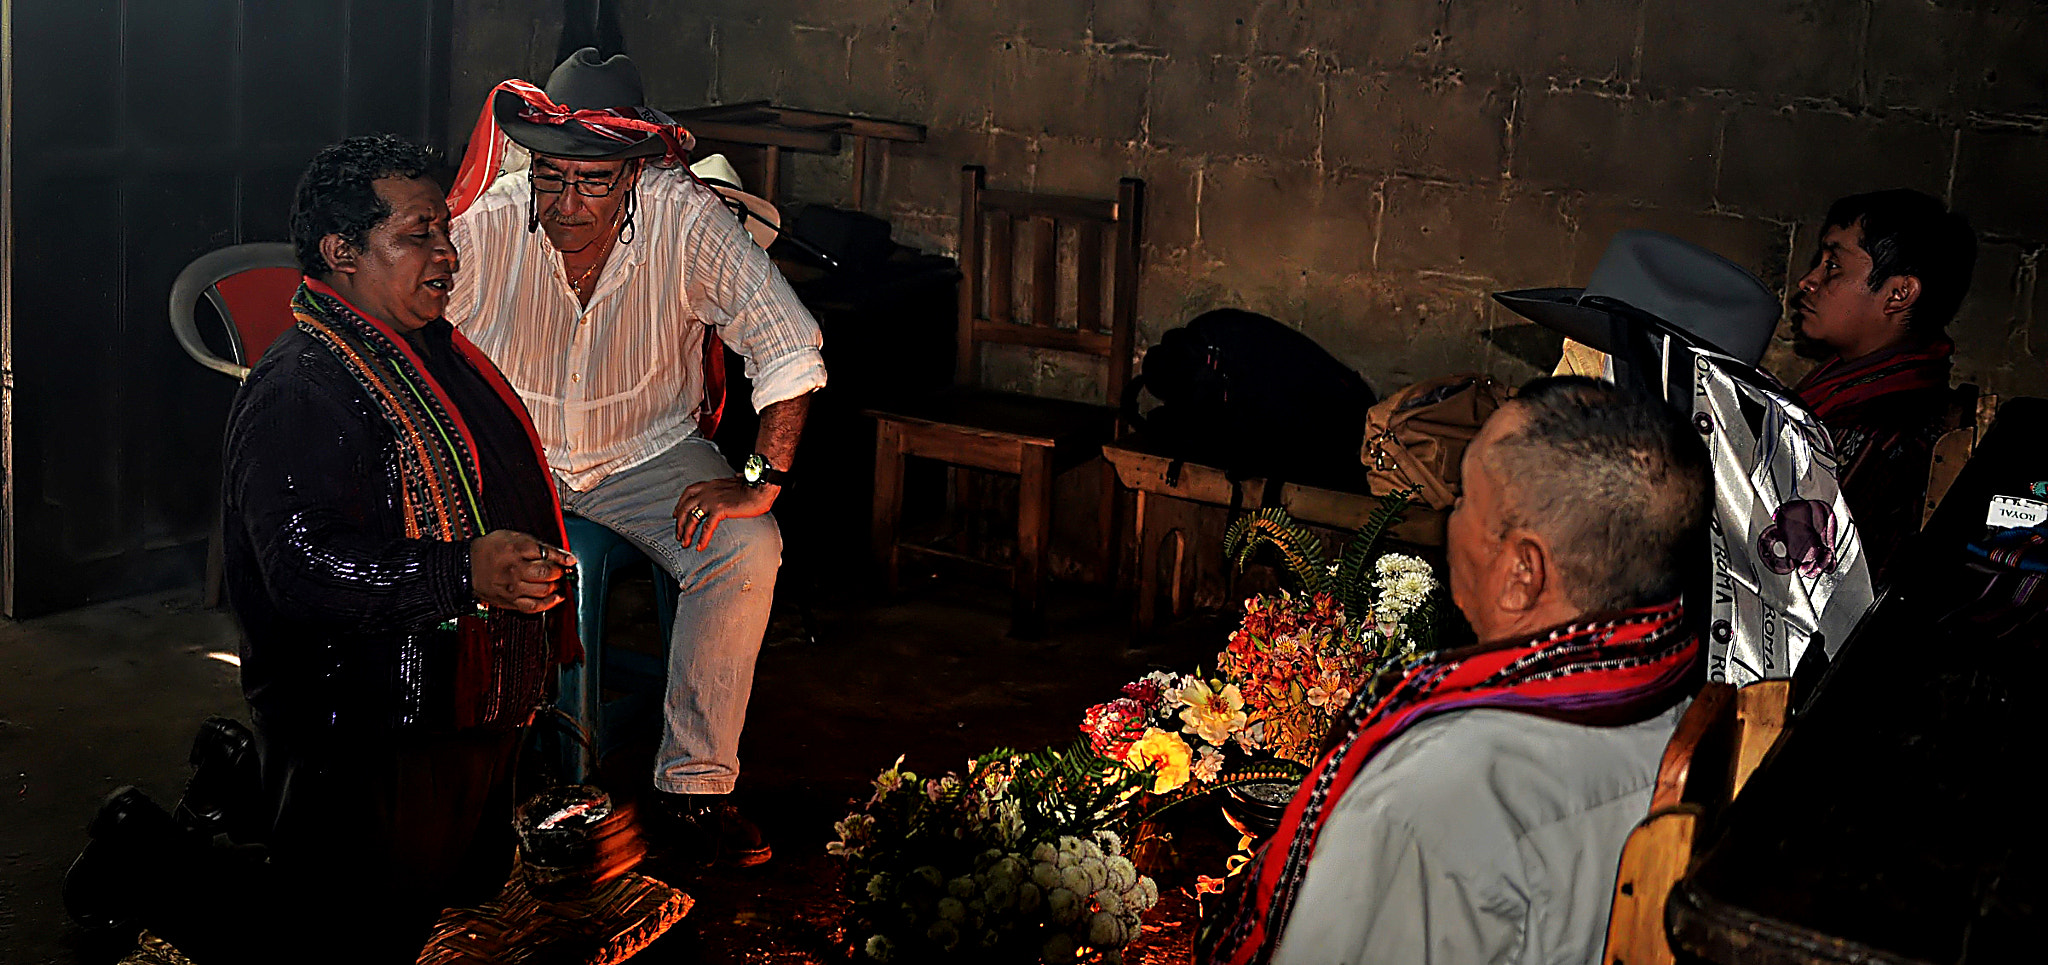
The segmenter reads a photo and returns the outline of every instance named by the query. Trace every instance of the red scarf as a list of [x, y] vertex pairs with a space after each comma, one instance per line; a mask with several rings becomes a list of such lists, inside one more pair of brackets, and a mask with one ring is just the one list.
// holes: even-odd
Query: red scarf
[[[488, 94], [473, 130], [454, 184], [446, 200], [452, 218], [464, 214], [499, 177], [510, 142], [497, 123], [492, 106], [499, 91], [514, 94], [527, 104], [518, 116], [527, 122], [560, 125], [574, 121], [595, 133], [628, 144], [638, 143], [649, 137], [659, 137], [667, 148], [660, 165], [688, 168], [684, 163], [695, 142], [689, 131], [680, 125], [659, 123], [634, 114], [630, 108], [572, 110], [552, 101], [543, 90], [525, 81], [514, 79], [502, 82]], [[703, 374], [704, 396], [696, 414], [699, 434], [708, 439], [714, 436], [719, 426], [726, 397], [725, 346], [719, 339], [707, 336], [704, 340]], [[703, 183], [690, 173], [691, 180]]]
[[1854, 421], [1859, 409], [1879, 398], [1901, 392], [1947, 387], [1954, 344], [1945, 338], [1924, 345], [1877, 353], [1872, 357], [1846, 362], [1838, 357], [1820, 365], [1796, 385], [1793, 393], [1823, 422], [1832, 426], [1841, 421]]
[[1269, 960], [1285, 928], [1325, 819], [1361, 770], [1378, 752], [1416, 723], [1444, 713], [1478, 707], [1499, 708], [1590, 725], [1615, 726], [1641, 721], [1670, 707], [1690, 684], [1701, 652], [1697, 635], [1679, 632], [1683, 609], [1677, 601], [1569, 625], [1508, 645], [1486, 645], [1426, 656], [1414, 664], [1384, 696], [1360, 695], [1337, 725], [1344, 736], [1307, 775], [1276, 830], [1247, 871], [1248, 881], [1208, 939], [1201, 960], [1232, 965]]

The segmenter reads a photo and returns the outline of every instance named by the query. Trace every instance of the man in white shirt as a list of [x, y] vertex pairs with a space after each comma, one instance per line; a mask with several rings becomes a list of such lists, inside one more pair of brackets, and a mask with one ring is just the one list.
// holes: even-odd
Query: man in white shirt
[[[467, 269], [456, 280], [447, 316], [498, 364], [532, 414], [566, 510], [599, 523], [629, 539], [678, 580], [681, 590], [671, 637], [665, 731], [652, 778], [662, 810], [700, 834], [711, 855], [726, 864], [757, 865], [771, 854], [758, 829], [728, 802], [739, 768], [737, 748], [780, 562], [780, 534], [769, 512], [789, 476], [811, 393], [826, 384], [819, 327], [722, 200], [682, 166], [689, 136], [664, 115], [646, 108], [637, 68], [622, 54], [603, 61], [587, 47], [556, 68], [544, 90], [510, 81], [495, 90], [485, 118], [532, 155], [531, 167], [498, 175], [504, 145], [490, 123], [480, 123], [455, 191], [452, 235]], [[761, 424], [753, 457], [737, 476], [708, 434], [724, 392], [707, 363], [723, 343], [744, 358]]]
[[1421, 659], [1400, 682], [1357, 700], [1335, 727], [1347, 738], [1317, 764], [1205, 949], [1205, 961], [1312, 963], [1592, 963], [1600, 956], [1620, 851], [1630, 828], [1645, 816], [1661, 753], [1700, 677], [1701, 647], [1677, 600], [1686, 561], [1696, 559], [1709, 501], [1705, 453], [1691, 429], [1656, 404], [1637, 402], [1613, 385], [1574, 376], [1534, 381], [1489, 420], [1463, 456], [1463, 493], [1447, 527], [1452, 596], [1481, 643]]

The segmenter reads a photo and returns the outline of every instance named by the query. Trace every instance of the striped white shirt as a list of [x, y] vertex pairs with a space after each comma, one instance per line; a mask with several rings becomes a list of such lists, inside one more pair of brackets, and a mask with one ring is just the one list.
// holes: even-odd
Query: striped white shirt
[[756, 409], [805, 394], [826, 384], [819, 327], [772, 263], [711, 192], [688, 180], [681, 170], [648, 168], [640, 176], [633, 239], [618, 244], [601, 270], [588, 308], [578, 302], [558, 253], [541, 231], [526, 231], [529, 189], [524, 172], [503, 175], [453, 225], [451, 234], [462, 260], [446, 315], [500, 367], [529, 409], [555, 474], [576, 491], [587, 491], [610, 474], [636, 466], [696, 433], [695, 414], [703, 395], [703, 340], [708, 329], [744, 359]]

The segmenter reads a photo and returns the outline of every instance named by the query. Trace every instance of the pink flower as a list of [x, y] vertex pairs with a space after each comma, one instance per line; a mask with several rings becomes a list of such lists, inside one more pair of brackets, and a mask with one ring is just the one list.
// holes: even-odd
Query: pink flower
[[1128, 753], [1132, 744], [1144, 735], [1149, 713], [1140, 702], [1129, 697], [1123, 697], [1089, 708], [1086, 712], [1080, 729], [1089, 735], [1090, 743], [1096, 753], [1121, 762]]

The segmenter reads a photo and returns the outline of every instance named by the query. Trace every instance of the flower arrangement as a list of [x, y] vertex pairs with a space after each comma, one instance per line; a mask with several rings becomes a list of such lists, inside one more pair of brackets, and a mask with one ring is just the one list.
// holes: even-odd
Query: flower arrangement
[[834, 826], [840, 837], [826, 848], [846, 861], [845, 891], [854, 904], [848, 928], [858, 954], [875, 962], [980, 959], [997, 962], [1121, 962], [1122, 948], [1140, 934], [1139, 915], [1158, 901], [1157, 884], [1136, 871], [1116, 830], [1128, 801], [1140, 793], [1148, 775], [1128, 770], [1079, 746], [1022, 756], [1002, 749], [970, 761], [966, 776], [951, 774], [922, 781], [898, 762], [877, 777], [868, 803]]
[[1246, 601], [1243, 620], [1218, 657], [1215, 677], [1155, 672], [1125, 686], [1121, 697], [1087, 709], [1081, 727], [1094, 753], [1151, 776], [1151, 794], [1195, 793], [1239, 779], [1273, 779], [1275, 770], [1296, 776], [1313, 762], [1333, 721], [1375, 676], [1427, 646], [1432, 636], [1432, 599], [1439, 585], [1426, 562], [1400, 553], [1373, 555], [1380, 533], [1407, 505], [1405, 496], [1389, 496], [1336, 563], [1324, 563], [1320, 540], [1281, 510], [1266, 510], [1239, 521], [1226, 540], [1226, 549], [1242, 564], [1262, 545], [1276, 548], [1299, 591], [1254, 596]]

